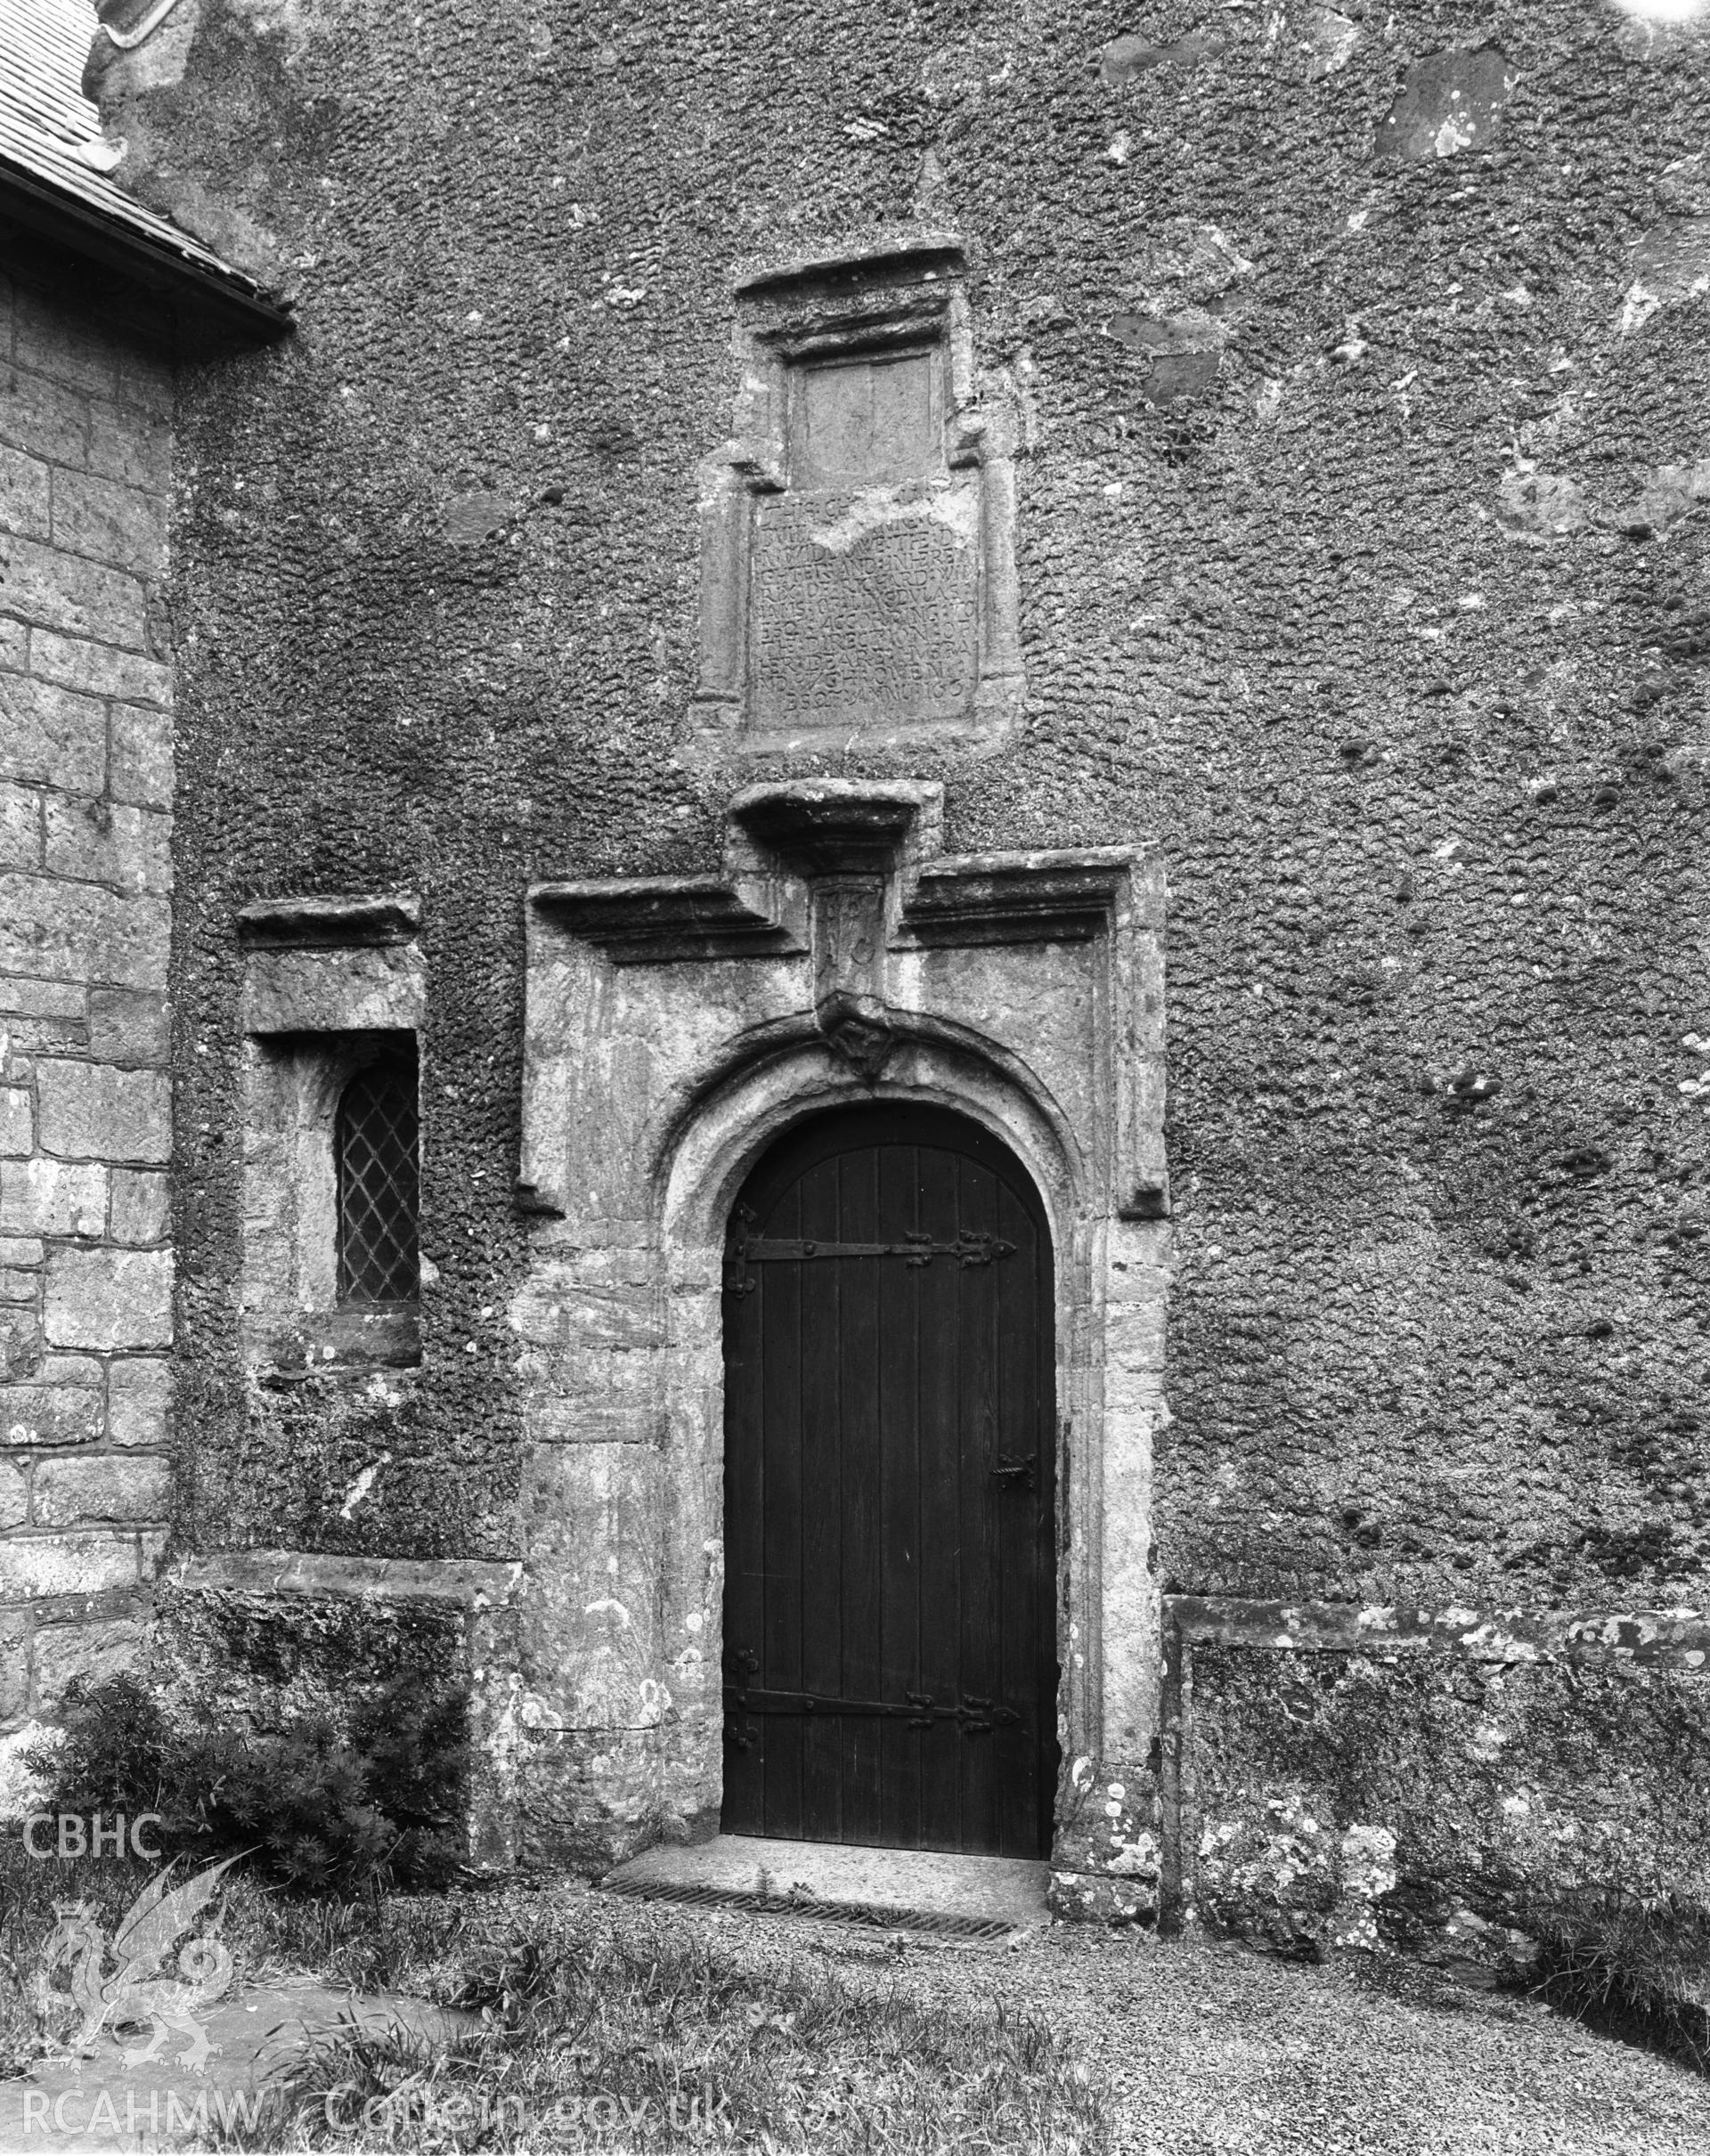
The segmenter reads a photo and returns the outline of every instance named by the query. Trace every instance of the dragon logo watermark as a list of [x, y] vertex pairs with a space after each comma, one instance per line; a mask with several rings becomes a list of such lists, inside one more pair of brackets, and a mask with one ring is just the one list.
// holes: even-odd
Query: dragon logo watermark
[[[42, 1981], [46, 1991], [58, 1970], [69, 1966], [69, 1991], [83, 2019], [67, 2044], [65, 2055], [88, 2057], [101, 2031], [153, 2026], [146, 2042], [121, 2051], [122, 2064], [134, 2069], [157, 2061], [174, 2035], [185, 2040], [174, 2062], [199, 2075], [216, 2049], [200, 2016], [232, 1984], [232, 1956], [218, 1940], [193, 1930], [219, 1892], [222, 1876], [236, 1859], [227, 1859], [175, 1884], [171, 1864], [145, 1887], [115, 1925], [110, 1940], [88, 1901], [55, 1902], [57, 1924], [45, 1943]], [[176, 1974], [167, 1972], [169, 1957], [175, 1961]]]

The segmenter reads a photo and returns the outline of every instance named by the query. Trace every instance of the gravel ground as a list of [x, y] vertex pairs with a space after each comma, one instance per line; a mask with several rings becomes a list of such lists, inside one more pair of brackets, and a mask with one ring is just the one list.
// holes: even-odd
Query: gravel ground
[[1353, 1957], [1324, 1969], [1285, 1966], [1231, 1945], [1054, 1927], [999, 1952], [894, 1945], [835, 1925], [632, 1903], [596, 1894], [598, 1916], [643, 1938], [655, 1930], [704, 1937], [756, 1971], [795, 1959], [824, 1959], [853, 1983], [869, 1970], [875, 1987], [901, 1986], [932, 2004], [992, 2004], [1038, 2013], [1073, 2036], [1112, 2096], [1120, 2156], [1263, 2156], [1295, 2151], [1326, 2156], [1706, 2156], [1710, 2150], [1710, 2084], [1685, 2069], [1583, 2030], [1538, 2005], [1468, 1989], [1421, 1971]]

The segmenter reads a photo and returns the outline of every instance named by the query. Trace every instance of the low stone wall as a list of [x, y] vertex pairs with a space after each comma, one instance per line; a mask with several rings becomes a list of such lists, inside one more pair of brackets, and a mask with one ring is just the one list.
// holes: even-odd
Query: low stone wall
[[164, 1534], [172, 1289], [167, 1167], [170, 1138], [167, 986], [173, 769], [171, 667], [156, 590], [166, 566], [173, 388], [167, 366], [116, 313], [95, 323], [12, 278], [0, 277], [0, 1755], [16, 1753], [30, 1717], [51, 1707], [74, 1673], [98, 1678], [133, 1656]]
[[468, 1816], [470, 1861], [486, 1869], [508, 1869], [518, 1855], [517, 1794], [531, 1737], [516, 1668], [519, 1566], [452, 1559], [417, 1561], [249, 1550], [183, 1559], [166, 1573], [156, 1591], [152, 1640], [154, 1677], [164, 1700], [265, 1732], [301, 1713], [322, 1713], [339, 1723], [355, 1701], [408, 1671], [468, 1689], [474, 1767]]
[[1414, 1611], [1174, 1599], [1166, 1607], [1177, 1640], [1165, 1805], [1180, 1874], [1166, 1882], [1174, 1912], [1288, 1953], [1314, 1957], [1340, 1945], [1376, 1946], [1498, 1965], [1527, 1959], [1528, 1918], [1587, 1893], [1671, 1894], [1710, 1903], [1710, 1617], [1697, 1612]]

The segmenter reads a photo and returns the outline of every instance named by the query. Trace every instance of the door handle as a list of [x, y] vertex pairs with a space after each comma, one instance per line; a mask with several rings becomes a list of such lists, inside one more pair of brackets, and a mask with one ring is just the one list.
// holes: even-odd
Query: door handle
[[1030, 1489], [1034, 1487], [1036, 1455], [1032, 1453], [1020, 1460], [998, 1454], [989, 1469], [991, 1478], [1004, 1485]]

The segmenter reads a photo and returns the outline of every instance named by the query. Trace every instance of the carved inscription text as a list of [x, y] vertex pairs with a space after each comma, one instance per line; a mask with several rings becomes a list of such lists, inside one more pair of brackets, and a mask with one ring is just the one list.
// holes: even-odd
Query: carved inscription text
[[755, 718], [764, 726], [871, 728], [895, 722], [960, 717], [973, 704], [977, 658], [978, 548], [938, 517], [898, 511], [844, 548], [824, 543], [845, 505], [819, 496], [810, 503], [786, 499], [761, 505], [754, 515], [750, 655]]

